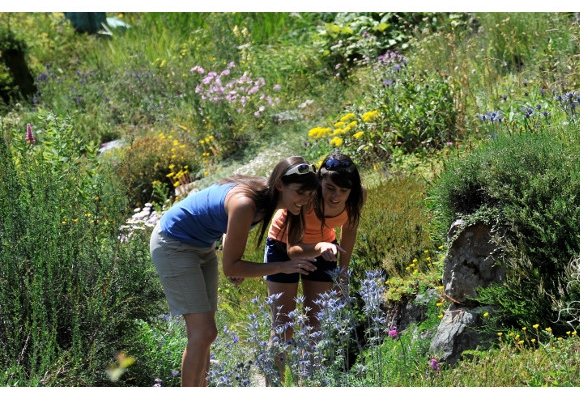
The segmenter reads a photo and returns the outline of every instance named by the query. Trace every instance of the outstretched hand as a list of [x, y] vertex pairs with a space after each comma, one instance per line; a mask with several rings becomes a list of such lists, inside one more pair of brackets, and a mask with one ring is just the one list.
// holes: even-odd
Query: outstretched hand
[[299, 273], [304, 275], [308, 275], [309, 273], [314, 271], [317, 269], [314, 263], [317, 259], [310, 257], [303, 257], [295, 259], [283, 263], [282, 270], [281, 272], [288, 274], [295, 273]]
[[336, 244], [328, 242], [318, 242], [315, 248], [320, 252], [320, 255], [325, 261], [337, 261], [338, 257], [339, 250], [343, 254], [347, 252], [340, 246]]

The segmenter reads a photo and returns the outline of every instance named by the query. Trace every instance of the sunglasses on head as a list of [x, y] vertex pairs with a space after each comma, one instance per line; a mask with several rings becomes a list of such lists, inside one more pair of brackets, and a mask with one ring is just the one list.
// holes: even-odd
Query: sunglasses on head
[[348, 160], [339, 160], [332, 158], [330, 158], [325, 161], [324, 166], [327, 170], [335, 170], [341, 168], [345, 168], [351, 170], [354, 165], [352, 161]]
[[307, 164], [303, 163], [304, 164], [299, 164], [289, 169], [284, 175], [284, 176], [288, 176], [294, 174], [300, 174], [300, 175], [309, 173], [310, 172], [316, 173], [316, 168], [315, 166], [311, 164]]

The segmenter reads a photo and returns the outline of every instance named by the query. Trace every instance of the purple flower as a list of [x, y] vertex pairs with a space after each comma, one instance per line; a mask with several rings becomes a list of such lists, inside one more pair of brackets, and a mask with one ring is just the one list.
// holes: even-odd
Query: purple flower
[[389, 336], [393, 338], [397, 338], [399, 335], [398, 330], [397, 332], [396, 326], [393, 326], [389, 332]]
[[392, 84], [393, 83], [393, 79], [390, 79], [383, 82], [384, 87], [385, 86], [388, 86]]
[[197, 73], [202, 74], [204, 73], [204, 69], [200, 66], [194, 66], [191, 70], [192, 74], [194, 72], [199, 72]]
[[35, 142], [36, 141], [34, 137], [30, 123], [28, 123], [27, 126], [27, 132], [25, 140], [28, 144], [33, 145]]
[[432, 369], [438, 371], [440, 370], [440, 366], [438, 360], [433, 358], [433, 359], [430, 360], [430, 364]]
[[273, 86], [273, 90], [274, 90], [276, 91], [281, 89], [281, 85], [277, 84]]

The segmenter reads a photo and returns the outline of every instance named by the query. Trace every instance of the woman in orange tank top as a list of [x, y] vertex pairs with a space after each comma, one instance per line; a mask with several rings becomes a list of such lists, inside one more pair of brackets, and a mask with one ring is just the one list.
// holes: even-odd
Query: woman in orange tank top
[[[269, 297], [277, 293], [280, 297], [272, 304], [274, 327], [270, 338], [277, 336], [279, 340], [288, 341], [292, 339], [293, 331], [289, 324], [288, 313], [295, 310], [298, 285], [300, 280], [310, 326], [318, 331], [319, 323], [316, 317], [321, 307], [315, 303], [321, 294], [332, 290], [334, 283], [331, 272], [339, 268], [341, 284], [347, 284], [348, 269], [357, 234], [358, 225], [363, 206], [366, 200], [366, 190], [362, 185], [358, 169], [350, 157], [340, 153], [332, 153], [324, 159], [317, 173], [320, 185], [313, 199], [313, 203], [304, 216], [304, 229], [302, 237], [288, 237], [289, 224], [298, 223], [292, 215], [288, 215], [284, 210], [280, 210], [274, 215], [267, 238], [264, 261], [268, 262], [288, 260], [307, 256], [316, 258], [316, 270], [307, 275], [291, 274], [278, 274], [266, 276]], [[276, 335], [275, 329], [287, 325], [282, 335]], [[335, 229], [340, 229], [340, 244], [338, 243]], [[279, 365], [282, 372], [283, 367]]]

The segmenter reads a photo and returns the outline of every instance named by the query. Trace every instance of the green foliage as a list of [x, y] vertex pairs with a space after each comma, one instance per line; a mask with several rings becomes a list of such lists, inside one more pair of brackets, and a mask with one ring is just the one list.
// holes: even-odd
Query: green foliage
[[125, 345], [125, 331], [132, 329], [132, 319], [145, 318], [157, 311], [161, 288], [154, 282], [147, 249], [148, 238], [136, 237], [129, 243], [121, 243], [118, 238], [118, 228], [123, 220], [125, 203], [121, 190], [97, 161], [96, 152], [78, 142], [68, 121], [50, 114], [39, 113], [38, 120], [30, 123], [35, 127], [37, 143], [24, 142], [25, 133], [3, 132], [11, 141], [2, 140], [1, 170], [5, 176], [0, 183], [0, 208], [8, 218], [3, 218], [0, 228], [1, 251], [0, 294], [0, 352], [2, 369], [14, 371], [4, 376], [2, 384], [15, 383], [34, 386], [85, 386], [100, 385], [105, 382], [102, 374], [113, 352]]
[[544, 329], [535, 324], [534, 327], [525, 327], [499, 335], [500, 343], [495, 349], [468, 351], [470, 358], [459, 362], [455, 369], [442, 368], [441, 373], [432, 382], [432, 386], [449, 387], [453, 386], [474, 387], [578, 387], [578, 376], [576, 372], [580, 362], [580, 341], [576, 333], [569, 331], [563, 336], [554, 335], [548, 327]]
[[142, 320], [135, 321], [135, 330], [132, 334], [130, 346], [127, 350], [127, 354], [134, 354], [135, 362], [122, 376], [120, 380], [124, 386], [137, 386], [142, 387], [158, 385], [163, 386], [180, 386], [181, 356], [187, 342], [184, 320], [167, 314], [157, 318], [150, 318], [149, 322]]
[[333, 13], [327, 17], [328, 21], [319, 28], [320, 39], [317, 43], [320, 53], [326, 61], [329, 69], [335, 71], [336, 75], [343, 78], [348, 77], [354, 65], [363, 58], [374, 58], [389, 49], [403, 49], [407, 47], [407, 42], [411, 36], [412, 29], [416, 26], [424, 27], [436, 25], [437, 19], [433, 13], [405, 13], [383, 12], [369, 12], [355, 13], [349, 12], [347, 13]]
[[358, 73], [361, 77], [365, 94], [358, 103], [345, 107], [345, 111], [331, 127], [318, 126], [309, 131], [309, 138], [317, 152], [326, 152], [335, 147], [356, 149], [355, 157], [359, 164], [367, 167], [378, 164], [388, 167], [391, 162], [391, 154], [400, 149], [405, 155], [442, 149], [448, 144], [457, 140], [456, 123], [457, 113], [454, 102], [454, 93], [449, 77], [437, 72], [433, 73], [424, 71], [415, 72], [402, 55], [396, 52], [389, 51], [374, 61], [367, 61]]
[[563, 130], [544, 128], [532, 134], [525, 133], [499, 134], [473, 151], [468, 156], [452, 160], [432, 191], [434, 210], [447, 227], [456, 219], [462, 217], [473, 221], [473, 215], [493, 215], [490, 225], [497, 237], [497, 242], [504, 254], [507, 271], [506, 281], [499, 288], [481, 289], [482, 293], [489, 292], [481, 298], [493, 304], [500, 304], [509, 317], [503, 322], [515, 324], [528, 325], [535, 323], [547, 324], [556, 319], [551, 306], [552, 300], [561, 300], [567, 298], [561, 284], [568, 261], [580, 252], [579, 231], [580, 214], [577, 194], [580, 189], [580, 170], [576, 161], [579, 148], [576, 140], [565, 135]]
[[[367, 201], [364, 207], [362, 216], [358, 231], [357, 244], [353, 252], [352, 264], [355, 271], [366, 271], [379, 268], [385, 270], [389, 276], [402, 276], [410, 273], [407, 268], [413, 259], [425, 260], [424, 252], [428, 251], [434, 254], [436, 250], [436, 245], [431, 239], [427, 227], [429, 219], [423, 206], [423, 193], [426, 189], [425, 183], [417, 178], [400, 177], [387, 180], [368, 189]], [[434, 267], [425, 261], [417, 266], [421, 273], [428, 272]]]
[[191, 180], [190, 173], [199, 173], [200, 166], [192, 164], [193, 159], [189, 144], [181, 142], [171, 134], [160, 133], [155, 135], [137, 136], [128, 146], [112, 150], [112, 154], [106, 156], [126, 189], [126, 195], [130, 199], [132, 207], [141, 207], [148, 202], [156, 202], [162, 205], [166, 199], [157, 197], [153, 187], [157, 184], [171, 191], [182, 184], [188, 184]]

